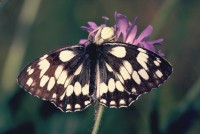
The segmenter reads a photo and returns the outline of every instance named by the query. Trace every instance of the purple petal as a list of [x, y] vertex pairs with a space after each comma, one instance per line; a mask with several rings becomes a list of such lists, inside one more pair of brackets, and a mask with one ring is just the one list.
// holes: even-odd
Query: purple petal
[[131, 25], [131, 23], [129, 23], [129, 25], [128, 32], [126, 33], [128, 33], [126, 39], [126, 43], [134, 44], [132, 43], [134, 42], [137, 31], [137, 26], [136, 25], [138, 18], [139, 17], [136, 17]]
[[102, 16], [102, 19], [106, 21], [110, 20], [109, 19], [108, 17], [104, 16]]
[[93, 30], [89, 27], [85, 26], [81, 26], [82, 29], [88, 32], [91, 32]]
[[88, 22], [88, 24], [90, 28], [95, 29], [98, 27], [96, 23], [94, 22]]
[[87, 39], [81, 39], [80, 41], [79, 39], [79, 44], [84, 45], [86, 45], [88, 41]]
[[102, 24], [100, 25], [102, 28], [106, 27], [106, 24]]
[[90, 26], [81, 26], [82, 29], [85, 30], [90, 33], [91, 32], [98, 27], [96, 23], [94, 22], [88, 22], [88, 25]]
[[158, 55], [160, 55], [162, 57], [166, 56], [165, 55], [163, 51], [159, 50], [157, 51]]
[[160, 38], [160, 39], [149, 41], [147, 42], [150, 44], [155, 45], [159, 45], [163, 42], [163, 38]]
[[116, 38], [117, 40], [122, 32], [123, 40], [124, 42], [126, 37], [127, 31], [127, 27], [128, 29], [129, 23], [127, 17], [119, 13], [115, 12], [116, 27], [117, 29]]
[[142, 42], [140, 43], [144, 46], [143, 47], [153, 52], [157, 51], [156, 50], [154, 46], [155, 45], [149, 44], [146, 42]]
[[135, 17], [134, 21], [133, 21], [132, 25], [136, 25], [137, 21], [139, 17]]
[[129, 30], [128, 35], [127, 33], [126, 43], [132, 44], [135, 38], [137, 31], [137, 26], [136, 25], [132, 25]]
[[135, 41], [134, 43], [137, 44], [143, 40], [144, 39], [150, 36], [153, 31], [153, 27], [150, 25], [148, 26], [147, 26], [139, 36]]

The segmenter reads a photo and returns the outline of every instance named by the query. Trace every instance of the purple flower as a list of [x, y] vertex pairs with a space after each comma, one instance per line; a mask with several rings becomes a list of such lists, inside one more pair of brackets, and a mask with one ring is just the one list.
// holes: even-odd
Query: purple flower
[[[122, 42], [130, 44], [139, 46], [147, 49], [160, 55], [160, 56], [164, 56], [164, 53], [160, 50], [156, 50], [155, 45], [158, 45], [162, 43], [163, 41], [163, 39], [162, 38], [155, 40], [150, 40], [149, 38], [153, 31], [153, 27], [150, 25], [145, 28], [141, 33], [142, 34], [137, 35], [137, 25], [136, 25], [138, 18], [136, 17], [132, 23], [128, 20], [126, 16], [125, 16], [120, 13], [116, 12], [115, 14], [115, 18], [116, 24], [109, 28], [112, 28], [114, 32], [113, 38], [109, 39], [111, 40], [105, 40], [107, 41]], [[88, 22], [88, 26], [81, 26], [82, 29], [86, 30], [89, 34], [89, 35], [88, 39], [81, 39], [79, 42], [79, 44], [88, 45], [91, 41], [96, 42], [94, 41], [99, 40], [99, 36], [100, 36], [98, 32], [100, 28], [101, 30], [106, 27], [107, 27], [106, 24], [102, 24], [99, 26], [94, 22]], [[101, 17], [105, 20], [105, 23], [110, 19], [108, 18], [104, 16], [105, 17]], [[101, 39], [99, 43], [106, 41]]]

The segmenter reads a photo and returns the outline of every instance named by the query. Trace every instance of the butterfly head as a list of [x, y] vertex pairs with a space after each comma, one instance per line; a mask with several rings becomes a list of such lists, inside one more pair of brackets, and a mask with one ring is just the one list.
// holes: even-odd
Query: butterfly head
[[[95, 29], [89, 34], [88, 39], [89, 40], [94, 43], [98, 45], [100, 45], [105, 42], [112, 42], [114, 41], [115, 33], [114, 28], [110, 27], [104, 27], [100, 26]], [[95, 32], [95, 36], [91, 36], [94, 34]]]

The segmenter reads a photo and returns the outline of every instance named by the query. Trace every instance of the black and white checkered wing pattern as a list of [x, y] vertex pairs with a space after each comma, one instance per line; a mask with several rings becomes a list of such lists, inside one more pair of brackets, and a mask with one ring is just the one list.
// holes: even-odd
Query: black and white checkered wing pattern
[[165, 59], [154, 53], [143, 48], [128, 44], [122, 43], [105, 43], [98, 45], [92, 43], [87, 46], [79, 46], [81, 45], [67, 47], [50, 52], [35, 60], [24, 68], [18, 77], [18, 83], [26, 90], [30, 93], [42, 99], [50, 101], [63, 111], [71, 112], [83, 110], [90, 105], [93, 101], [97, 101], [106, 106], [119, 108], [120, 107], [127, 107], [139, 97], [142, 93], [148, 92], [162, 84], [169, 76], [172, 71], [172, 67]]
[[124, 85], [124, 81], [121, 75], [114, 70], [113, 71], [113, 67], [110, 66], [109, 63], [105, 62], [102, 57], [102, 59], [99, 60], [99, 70], [97, 64], [97, 74], [100, 74], [96, 76], [100, 78], [97, 78], [97, 83], [99, 83], [98, 87], [97, 85], [97, 90], [96, 95], [99, 102], [104, 105], [113, 108], [127, 107], [128, 106], [137, 99], [138, 95], [127, 92]]
[[82, 46], [74, 46], [70, 47], [67, 47], [50, 52], [39, 58], [35, 60], [31, 63], [25, 67], [18, 77], [18, 83], [26, 90], [30, 93], [36, 96], [45, 100], [49, 100], [50, 101], [63, 111], [77, 111], [82, 110], [89, 106], [93, 101], [89, 94], [89, 86], [90, 82], [89, 75], [90, 71], [89, 64], [88, 55], [85, 54], [85, 48]]
[[102, 47], [98, 50], [101, 52], [99, 60], [99, 73], [98, 83], [99, 83], [97, 91], [97, 97], [100, 103], [110, 107], [125, 107], [131, 104], [135, 100], [136, 100], [138, 96], [146, 92], [148, 92], [162, 84], [168, 77], [172, 73], [172, 68], [170, 64], [165, 60], [163, 58], [152, 52], [147, 50], [133, 45], [121, 43], [106, 43], [100, 46]]

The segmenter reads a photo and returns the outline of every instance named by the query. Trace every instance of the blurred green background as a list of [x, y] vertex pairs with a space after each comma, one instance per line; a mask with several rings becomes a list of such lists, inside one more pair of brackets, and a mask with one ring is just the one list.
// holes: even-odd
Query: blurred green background
[[102, 21], [101, 16], [106, 16], [110, 18], [109, 24], [114, 24], [114, 12], [117, 11], [127, 16], [132, 21], [134, 17], [139, 16], [138, 26], [140, 33], [147, 25], [152, 24], [154, 28], [153, 39], [164, 37], [164, 43], [160, 48], [166, 53], [166, 58], [173, 66], [174, 70], [172, 75], [167, 82], [156, 90], [142, 96], [128, 108], [114, 109], [105, 108], [100, 128], [99, 133], [104, 134], [108, 134], [112, 133], [119, 134], [166, 134], [170, 133], [183, 134], [200, 134], [200, 37], [200, 0], [115, 0], [61, 0], [57, 1], [51, 0], [0, 0], [0, 133], [5, 134], [21, 134], [25, 133], [34, 134], [42, 134], [46, 133], [53, 134], [78, 134], [91, 133], [94, 122], [94, 104], [82, 112], [70, 113], [63, 113], [52, 104], [32, 96], [19, 87], [16, 82], [16, 78], [22, 68], [31, 61], [37, 57], [51, 50], [69, 45], [77, 44], [80, 38], [87, 38], [87, 33], [79, 28], [80, 26], [85, 25], [87, 21], [94, 21], [101, 25]]

